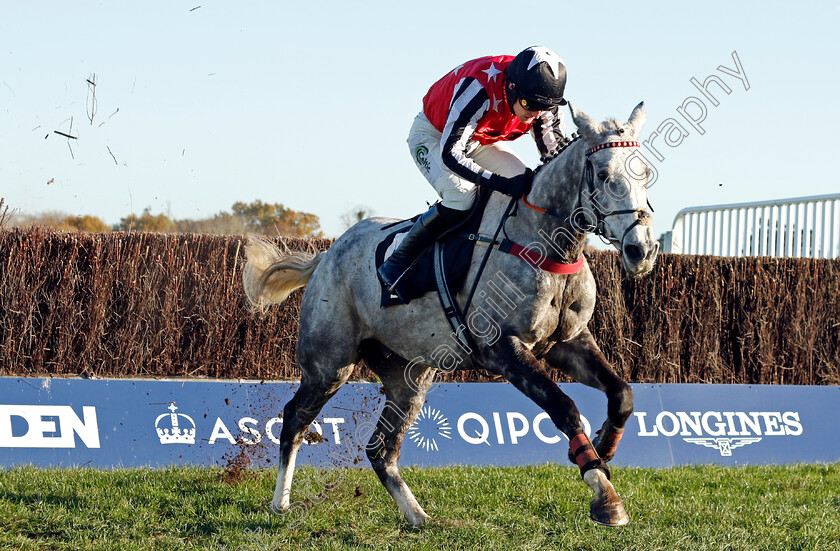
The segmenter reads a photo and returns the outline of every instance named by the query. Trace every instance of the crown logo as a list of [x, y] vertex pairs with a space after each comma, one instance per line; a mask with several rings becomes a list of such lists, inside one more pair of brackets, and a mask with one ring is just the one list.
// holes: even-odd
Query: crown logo
[[[187, 444], [195, 444], [195, 439], [196, 429], [195, 424], [192, 418], [185, 414], [174, 412], [178, 409], [173, 403], [167, 408], [172, 413], [159, 415], [155, 421], [155, 426], [157, 434], [161, 444], [170, 444], [174, 443]], [[179, 418], [188, 422], [191, 428], [182, 428], [179, 422]], [[164, 422], [162, 428], [160, 425], [165, 418], [169, 418], [169, 423]]]

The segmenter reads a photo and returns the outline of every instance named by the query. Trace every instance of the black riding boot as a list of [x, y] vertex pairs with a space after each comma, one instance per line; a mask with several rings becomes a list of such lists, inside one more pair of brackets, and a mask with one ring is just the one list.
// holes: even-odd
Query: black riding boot
[[396, 289], [397, 284], [403, 274], [418, 255], [456, 222], [462, 219], [466, 212], [444, 207], [437, 202], [417, 220], [405, 236], [397, 248], [378, 269], [378, 277], [389, 293], [398, 295], [402, 301], [406, 302]]

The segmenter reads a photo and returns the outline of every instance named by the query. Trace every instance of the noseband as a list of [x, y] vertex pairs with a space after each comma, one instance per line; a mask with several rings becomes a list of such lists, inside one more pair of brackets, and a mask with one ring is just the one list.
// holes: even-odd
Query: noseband
[[[522, 203], [527, 207], [538, 212], [557, 218], [572, 225], [575, 229], [585, 232], [590, 231], [612, 243], [617, 243], [621, 246], [627, 234], [638, 225], [650, 225], [651, 214], [645, 209], [631, 209], [603, 212], [594, 198], [596, 194], [594, 179], [594, 167], [589, 158], [594, 153], [605, 149], [617, 147], [639, 147], [639, 143], [635, 141], [611, 141], [602, 143], [590, 148], [585, 152], [586, 160], [579, 188], [579, 197], [578, 201], [580, 208], [575, 210], [569, 217], [563, 217], [551, 212], [544, 208], [533, 205], [528, 202], [524, 195], [521, 199]], [[636, 214], [636, 219], [625, 231], [620, 240], [613, 235], [609, 235], [605, 232], [606, 226], [603, 221], [608, 217], [622, 214]], [[589, 194], [591, 210], [584, 208], [584, 187]], [[595, 216], [595, 225], [591, 224], [587, 217], [587, 210]], [[648, 201], [648, 206], [652, 212], [654, 210]], [[585, 212], [577, 212], [581, 209]]]

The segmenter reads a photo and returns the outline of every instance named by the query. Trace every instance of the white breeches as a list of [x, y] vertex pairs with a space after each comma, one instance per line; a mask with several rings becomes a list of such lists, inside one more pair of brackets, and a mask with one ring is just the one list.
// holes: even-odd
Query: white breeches
[[[476, 195], [476, 184], [461, 178], [447, 169], [443, 164], [441, 154], [441, 141], [442, 135], [428, 120], [422, 112], [414, 119], [407, 141], [413, 159], [418, 168], [440, 197], [443, 206], [458, 210], [467, 210], [472, 206]], [[473, 141], [473, 146], [467, 155], [485, 170], [507, 177], [511, 177], [524, 173], [527, 167], [506, 142], [502, 142], [486, 145], [479, 145]]]

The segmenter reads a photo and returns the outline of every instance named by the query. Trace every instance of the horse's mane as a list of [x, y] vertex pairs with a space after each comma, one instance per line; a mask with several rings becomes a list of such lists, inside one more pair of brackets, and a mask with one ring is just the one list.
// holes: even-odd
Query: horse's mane
[[[576, 227], [567, 220], [563, 222], [572, 231], [562, 233], [567, 237], [569, 242], [566, 250], [568, 257], [574, 259], [579, 258], [583, 251], [586, 241], [585, 232], [580, 232], [576, 239], [569, 237], [576, 233]], [[565, 163], [564, 154], [576, 143], [583, 137], [578, 133], [573, 133], [570, 140], [567, 141], [552, 152], [552, 156], [535, 169], [534, 174], [535, 177], [540, 172], [556, 161], [560, 163], [561, 157]]]
[[577, 133], [572, 133], [570, 140], [566, 141], [564, 145], [562, 145], [554, 156], [555, 157], [559, 156], [564, 152], [575, 142], [582, 137]]
[[574, 143], [581, 139], [581, 135], [577, 133], [573, 133], [570, 140], [568, 140], [554, 151], [550, 153], [550, 158], [548, 158], [539, 166], [534, 171], [535, 174], [552, 162], [561, 157], [563, 153], [567, 151]]

